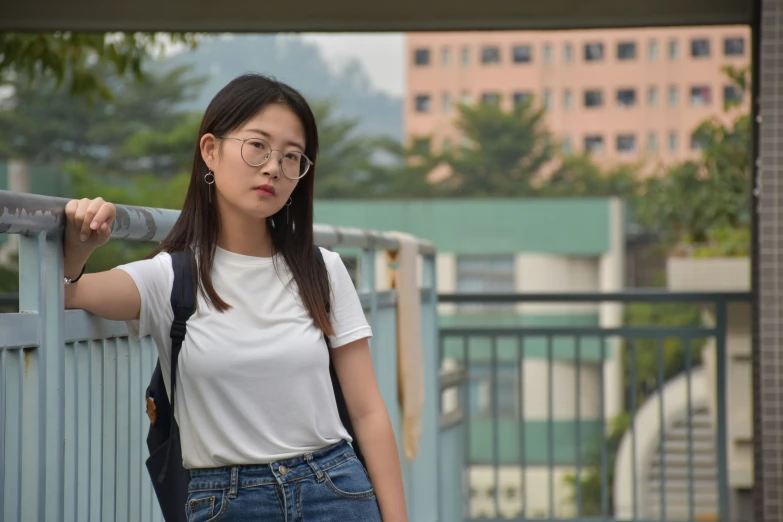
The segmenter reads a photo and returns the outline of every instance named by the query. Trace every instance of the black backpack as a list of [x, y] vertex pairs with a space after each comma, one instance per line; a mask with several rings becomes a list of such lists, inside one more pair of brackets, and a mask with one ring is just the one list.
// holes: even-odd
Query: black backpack
[[[195, 261], [191, 251], [171, 252], [174, 280], [170, 300], [174, 316], [170, 332], [171, 342], [171, 402], [170, 404], [158, 360], [146, 392], [147, 410], [151, 422], [147, 438], [149, 454], [146, 464], [165, 522], [186, 522], [185, 508], [190, 473], [182, 467], [182, 454], [179, 437], [179, 431], [174, 415], [174, 404], [176, 392], [176, 374], [179, 353], [186, 333], [186, 323], [196, 309], [196, 293], [194, 274]], [[353, 447], [360, 461], [364, 464], [364, 459], [358, 446], [343, 394], [334, 367], [330, 362], [330, 375], [340, 418], [347, 431], [354, 440]], [[324, 263], [321, 251], [315, 247], [318, 263]], [[324, 336], [330, 353], [328, 338]]]

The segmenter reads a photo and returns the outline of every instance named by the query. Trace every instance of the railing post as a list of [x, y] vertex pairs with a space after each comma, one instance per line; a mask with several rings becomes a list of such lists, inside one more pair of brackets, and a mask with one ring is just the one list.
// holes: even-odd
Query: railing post
[[437, 320], [437, 293], [435, 287], [435, 263], [433, 255], [423, 255], [422, 288], [418, 296], [421, 301], [421, 337], [424, 372], [424, 403], [422, 415], [423, 419], [417, 458], [411, 462], [411, 488], [405, 493], [411, 496], [408, 501], [412, 509], [409, 514], [412, 520], [439, 520], [439, 505], [440, 491], [439, 468], [440, 405], [441, 396], [439, 380], [440, 374], [440, 365]]
[[376, 259], [378, 251], [374, 248], [363, 248], [362, 255], [359, 264], [359, 292], [370, 292], [370, 326], [374, 331], [377, 326], [378, 294], [376, 280]]
[[37, 313], [40, 343], [38, 349], [25, 355], [28, 367], [23, 390], [24, 395], [32, 391], [32, 378], [37, 377], [37, 400], [27, 401], [25, 396], [26, 407], [34, 407], [28, 413], [23, 431], [23, 468], [22, 491], [37, 493], [29, 496], [37, 499], [23, 505], [22, 520], [61, 521], [64, 506], [63, 489], [64, 457], [63, 446], [64, 436], [63, 313], [63, 274], [61, 241], [57, 238], [47, 238], [45, 233], [39, 233], [33, 236], [21, 236], [19, 257], [20, 273], [20, 294], [19, 301], [20, 313]]

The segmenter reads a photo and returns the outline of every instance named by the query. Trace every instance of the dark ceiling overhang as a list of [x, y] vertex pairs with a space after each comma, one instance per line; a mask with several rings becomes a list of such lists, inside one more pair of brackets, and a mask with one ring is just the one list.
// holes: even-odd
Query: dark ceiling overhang
[[248, 32], [335, 32], [539, 29], [563, 29], [695, 25], [751, 24], [753, 0], [462, 0], [450, 1], [402, 0], [388, 1], [366, 0], [297, 0], [285, 2], [162, 0], [0, 0], [0, 30], [159, 31]]

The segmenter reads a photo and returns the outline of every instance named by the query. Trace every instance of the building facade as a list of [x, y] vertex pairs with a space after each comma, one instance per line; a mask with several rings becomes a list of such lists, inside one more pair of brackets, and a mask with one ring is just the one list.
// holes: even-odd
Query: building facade
[[[585, 336], [576, 352], [573, 338], [554, 338], [550, 347], [542, 336], [525, 339], [523, 356], [514, 355], [515, 339], [498, 339], [496, 357], [491, 356], [490, 342], [482, 338], [467, 338], [470, 374], [468, 387], [470, 516], [518, 516], [524, 510], [530, 517], [566, 517], [574, 514], [572, 491], [565, 478], [574, 473], [588, 446], [603, 435], [602, 409], [607, 422], [623, 411], [622, 360], [618, 342], [606, 339], [603, 351], [598, 337]], [[622, 203], [615, 199], [560, 199], [496, 200], [458, 200], [316, 201], [315, 212], [317, 222], [349, 226], [359, 223], [370, 229], [400, 231], [430, 239], [437, 248], [437, 288], [439, 293], [613, 292], [623, 289], [625, 268], [625, 235]], [[467, 303], [439, 305], [439, 322], [442, 327], [616, 327], [622, 323], [622, 309], [617, 303], [538, 303], [508, 304]], [[443, 367], [461, 362], [464, 339], [442, 336]], [[385, 257], [378, 257], [376, 267], [377, 287], [388, 285]], [[348, 265], [360, 252], [340, 251]], [[495, 491], [503, 492], [496, 506]], [[524, 450], [519, 447], [524, 428]], [[499, 466], [496, 475], [494, 461], [496, 454]]]
[[431, 135], [435, 149], [448, 148], [462, 138], [454, 125], [457, 104], [498, 103], [507, 108], [527, 100], [546, 108], [546, 125], [557, 139], [564, 154], [590, 151], [599, 162], [643, 161], [654, 164], [665, 164], [695, 156], [699, 144], [691, 140], [691, 133], [701, 121], [713, 115], [720, 116], [725, 102], [736, 99], [739, 93], [722, 70], [724, 66], [744, 67], [750, 64], [750, 29], [744, 26], [618, 29], [601, 30], [407, 33], [407, 86], [405, 106], [405, 134], [408, 140]]

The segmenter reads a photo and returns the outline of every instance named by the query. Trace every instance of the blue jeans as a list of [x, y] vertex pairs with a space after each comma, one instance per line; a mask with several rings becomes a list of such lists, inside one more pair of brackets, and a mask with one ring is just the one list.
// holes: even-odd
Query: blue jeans
[[363, 466], [348, 443], [342, 442], [313, 453], [264, 465], [251, 465], [191, 470], [186, 513], [189, 522], [244, 521], [285, 522], [380, 522], [381, 518], [373, 487]]

